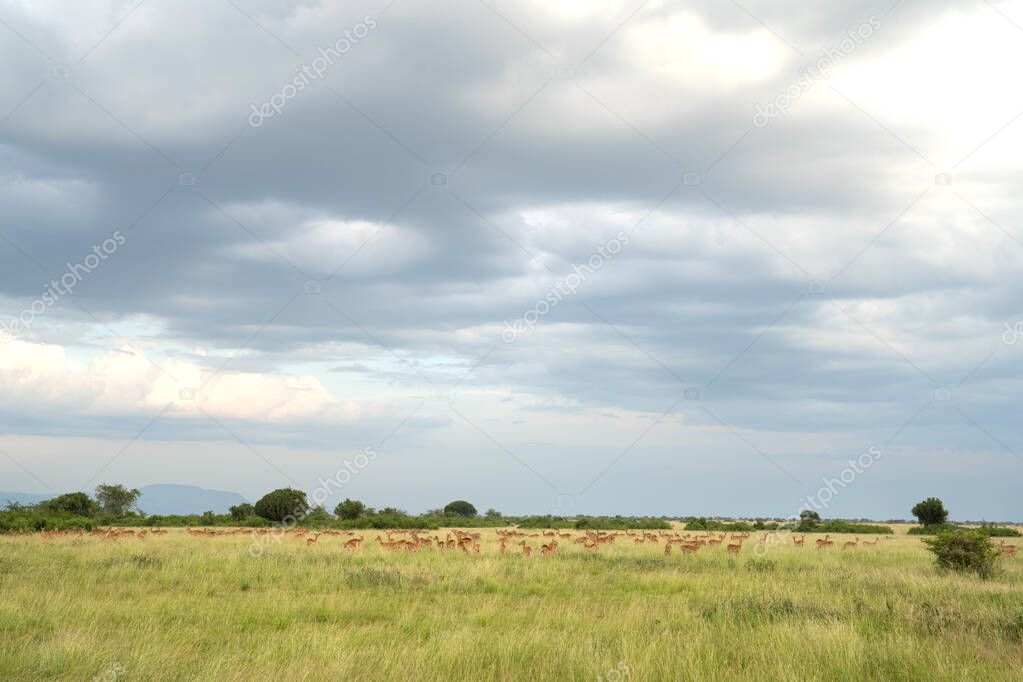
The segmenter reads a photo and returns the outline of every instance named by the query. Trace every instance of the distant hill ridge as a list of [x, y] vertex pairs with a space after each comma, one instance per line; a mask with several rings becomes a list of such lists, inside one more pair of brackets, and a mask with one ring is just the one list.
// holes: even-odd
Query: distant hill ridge
[[[199, 514], [205, 511], [212, 511], [219, 514], [228, 513], [229, 507], [247, 502], [243, 496], [235, 492], [205, 489], [197, 486], [173, 484], [153, 484], [140, 487], [139, 507], [146, 513], [151, 515], [190, 514]], [[0, 507], [10, 502], [26, 505], [34, 504], [70, 491], [60, 491], [46, 494], [13, 492], [0, 492]]]

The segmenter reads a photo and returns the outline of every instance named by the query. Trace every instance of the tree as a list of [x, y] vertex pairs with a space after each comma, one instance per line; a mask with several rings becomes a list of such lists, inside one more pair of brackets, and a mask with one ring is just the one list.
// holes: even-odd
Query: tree
[[119, 484], [101, 484], [96, 489], [96, 498], [103, 511], [114, 516], [121, 516], [135, 508], [141, 493], [138, 489], [128, 489]]
[[502, 518], [502, 514], [497, 510], [493, 508], [489, 508], [485, 513], [485, 517], [489, 519], [498, 519]]
[[263, 496], [254, 506], [255, 514], [269, 521], [282, 522], [295, 519], [306, 514], [309, 508], [305, 492], [289, 488], [281, 488], [273, 491]]
[[932, 497], [924, 500], [918, 503], [912, 508], [911, 513], [916, 516], [920, 524], [926, 526], [944, 524], [948, 516], [948, 512], [940, 499]]
[[457, 500], [451, 502], [444, 507], [444, 513], [448, 515], [452, 515], [465, 518], [469, 518], [477, 516], [477, 509], [470, 503], [463, 500]]
[[366, 506], [360, 501], [346, 498], [335, 507], [334, 514], [344, 520], [352, 520], [357, 519], [366, 512]]
[[255, 513], [253, 505], [248, 503], [244, 503], [237, 505], [229, 507], [229, 512], [234, 520], [240, 521], [252, 517]]
[[805, 509], [800, 512], [800, 520], [796, 527], [796, 531], [802, 533], [809, 532], [813, 532], [822, 519], [817, 511]]
[[40, 503], [40, 507], [49, 511], [64, 512], [75, 515], [85, 517], [93, 516], [98, 510], [98, 504], [93, 500], [84, 492], [68, 493]]

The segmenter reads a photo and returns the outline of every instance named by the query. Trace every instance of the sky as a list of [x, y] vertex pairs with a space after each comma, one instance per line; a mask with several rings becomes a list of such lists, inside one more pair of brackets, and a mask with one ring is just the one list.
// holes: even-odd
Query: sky
[[1019, 183], [1023, 166], [1023, 2], [995, 0], [786, 2], [531, 0], [292, 2], [261, 0], [0, 1], [0, 490], [46, 493], [93, 489], [100, 482], [189, 484], [258, 496], [286, 485], [315, 493], [330, 508], [344, 496], [418, 512], [461, 498], [508, 513], [791, 516], [807, 505], [827, 517], [907, 518], [915, 501], [940, 496], [957, 519], [1023, 520], [1023, 439], [1018, 400], [1023, 384], [1023, 201]]

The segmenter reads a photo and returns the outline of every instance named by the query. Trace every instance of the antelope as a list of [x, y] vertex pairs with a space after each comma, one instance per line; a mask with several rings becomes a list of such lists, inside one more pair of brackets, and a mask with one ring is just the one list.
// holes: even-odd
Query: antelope
[[880, 538], [876, 538], [872, 541], [863, 541], [861, 544], [865, 547], [867, 547], [876, 548]]
[[664, 553], [665, 557], [670, 556], [671, 552], [672, 545], [670, 541], [665, 543]]
[[546, 556], [556, 551], [558, 544], [556, 540], [555, 540], [550, 543], [541, 545], [541, 556]]
[[363, 540], [363, 537], [357, 537], [349, 540], [344, 543], [344, 549], [349, 551], [353, 551], [358, 549]]
[[793, 537], [793, 541], [795, 546], [801, 548], [803, 548], [804, 544], [805, 536], [802, 536], [798, 538]]
[[313, 537], [310, 537], [306, 539], [307, 546], [311, 546], [315, 544], [317, 541], [320, 534], [316, 533]]
[[999, 546], [1001, 553], [1005, 556], [1014, 557], [1017, 551], [1017, 547], [1010, 545], [1005, 544], [1004, 540], [1001, 540]]
[[856, 541], [849, 541], [845, 542], [843, 546], [843, 550], [850, 549], [855, 549], [858, 545], [858, 538], [856, 538]]
[[830, 535], [828, 535], [823, 539], [817, 539], [816, 542], [817, 549], [824, 549], [828, 547], [833, 546], [834, 542], [830, 540]]
[[742, 547], [741, 543], [737, 544], [728, 544], [727, 547], [728, 552], [736, 554], [740, 553]]
[[517, 544], [523, 547], [522, 551], [523, 555], [527, 557], [531, 556], [532, 552], [532, 548], [525, 542], [527, 541], [523, 541]]

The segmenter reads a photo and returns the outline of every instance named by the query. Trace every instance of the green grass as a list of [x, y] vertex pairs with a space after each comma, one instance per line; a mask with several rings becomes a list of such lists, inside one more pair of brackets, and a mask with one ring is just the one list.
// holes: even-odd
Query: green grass
[[630, 680], [693, 679], [738, 680], [1002, 680], [1023, 679], [1023, 559], [1002, 559], [999, 574], [989, 581], [938, 572], [918, 539], [900, 533], [871, 550], [772, 549], [763, 560], [754, 556], [751, 540], [738, 558], [716, 548], [664, 558], [662, 545], [634, 545], [627, 538], [593, 556], [565, 543], [554, 557], [499, 556], [493, 531], [485, 531], [482, 555], [430, 551], [391, 553], [368, 541], [355, 555], [343, 552], [340, 539], [323, 535], [315, 547], [291, 537], [256, 559], [247, 553], [251, 541], [243, 537], [196, 538], [174, 529], [169, 535], [139, 539], [0, 537], [0, 679], [247, 680], [255, 679], [464, 680], [594, 680], [624, 666]]

